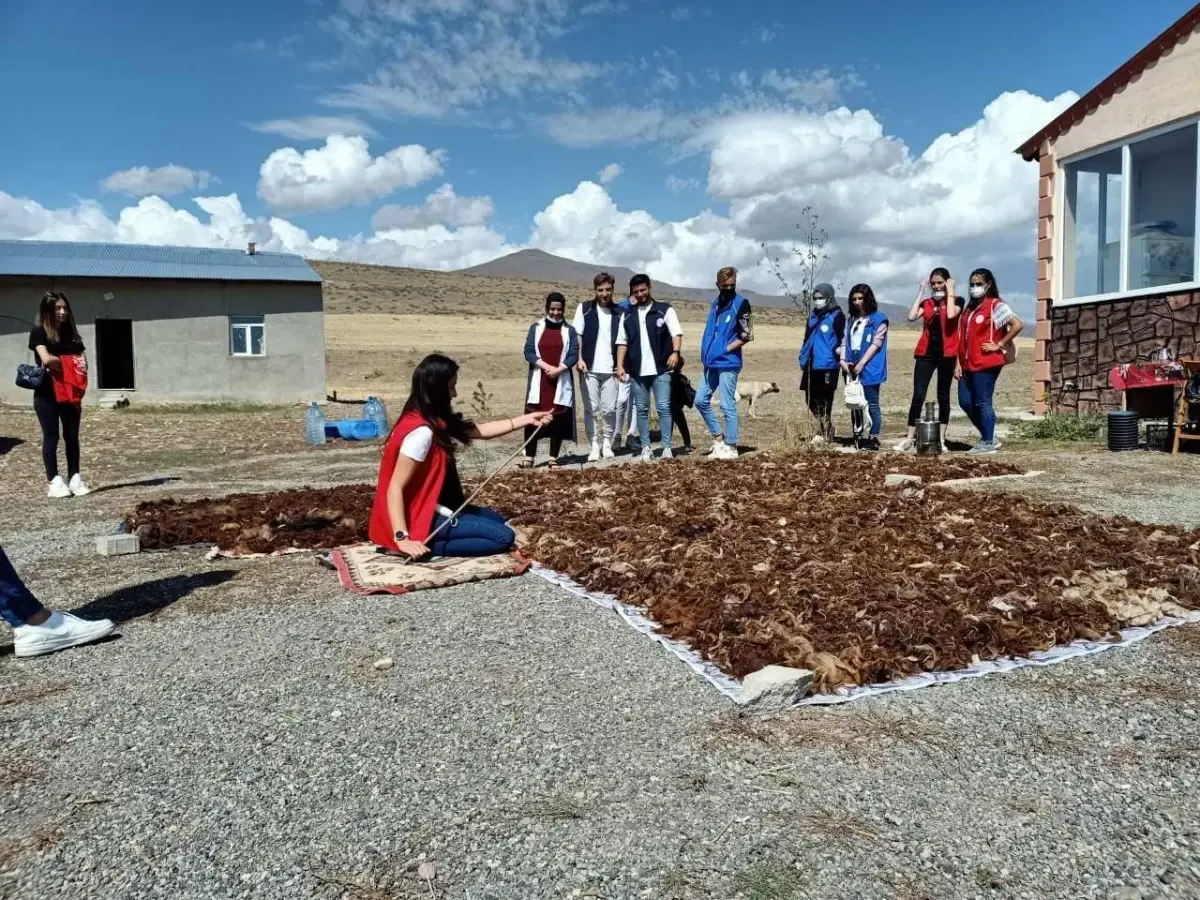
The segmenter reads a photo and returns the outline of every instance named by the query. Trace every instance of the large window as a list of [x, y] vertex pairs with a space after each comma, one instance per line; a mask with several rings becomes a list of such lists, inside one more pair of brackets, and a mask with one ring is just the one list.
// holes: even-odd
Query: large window
[[231, 355], [236, 356], [265, 356], [265, 320], [263, 316], [236, 316], [230, 318], [230, 337]]
[[1066, 163], [1063, 167], [1064, 184], [1062, 264], [1062, 295], [1066, 300], [1192, 284], [1197, 281], [1197, 127], [1194, 123]]

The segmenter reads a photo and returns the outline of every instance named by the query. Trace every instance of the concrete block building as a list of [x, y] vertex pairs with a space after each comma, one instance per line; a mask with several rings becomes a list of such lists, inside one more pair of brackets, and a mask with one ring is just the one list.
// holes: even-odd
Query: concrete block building
[[1179, 356], [1200, 356], [1200, 308], [1198, 174], [1200, 130], [1200, 3], [1017, 150], [1025, 159], [1039, 161], [1034, 399], [1036, 411], [1081, 412], [1120, 406], [1120, 396], [1109, 388], [1108, 372], [1117, 364], [1146, 362], [1165, 346]]
[[14, 385], [16, 364], [29, 360], [28, 331], [37, 317], [40, 299], [48, 289], [67, 294], [91, 364], [88, 401], [125, 397], [133, 403], [218, 402], [293, 403], [325, 398], [325, 358], [322, 284], [319, 275], [298, 255], [256, 252], [253, 243], [243, 250], [0, 240], [0, 357], [11, 372], [0, 384], [0, 401], [29, 403], [30, 393]]

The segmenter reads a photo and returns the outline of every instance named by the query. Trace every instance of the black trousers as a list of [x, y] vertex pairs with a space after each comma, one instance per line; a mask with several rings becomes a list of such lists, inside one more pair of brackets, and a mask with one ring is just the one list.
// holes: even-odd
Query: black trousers
[[832, 432], [832, 413], [838, 382], [838, 369], [810, 369], [805, 374], [806, 397], [809, 410], [817, 420], [818, 434], [828, 437]]
[[[551, 458], [557, 458], [560, 454], [563, 438], [556, 436], [552, 436], [548, 438], [549, 442], [549, 454]], [[543, 438], [540, 437], [529, 442], [525, 450], [525, 454], [528, 458], [532, 459], [536, 458], [537, 446]], [[533, 426], [526, 426], [525, 433], [526, 441], [531, 436], [534, 430]]]
[[919, 358], [915, 359], [913, 394], [908, 417], [908, 425], [914, 428], [920, 418], [930, 382], [936, 372], [937, 378], [936, 390], [939, 420], [943, 427], [949, 424], [951, 409], [951, 392], [957, 360], [954, 356], [940, 358]]
[[64, 443], [69, 478], [80, 472], [80, 440], [81, 407], [60, 402], [35, 393], [34, 406], [42, 431], [42, 454], [47, 480], [51, 481], [59, 474], [57, 456], [60, 432]]
[[691, 447], [691, 437], [684, 407], [680, 407], [672, 406], [672, 419], [674, 428], [678, 431], [683, 441], [683, 446], [687, 447]]

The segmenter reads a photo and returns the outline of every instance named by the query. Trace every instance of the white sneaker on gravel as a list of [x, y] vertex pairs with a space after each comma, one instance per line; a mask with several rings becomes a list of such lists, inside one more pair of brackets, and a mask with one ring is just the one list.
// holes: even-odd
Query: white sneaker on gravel
[[43, 625], [27, 625], [14, 627], [14, 652], [17, 657], [34, 657], [97, 641], [111, 634], [115, 629], [115, 624], [107, 619], [92, 621], [82, 619], [70, 614], [54, 611]]
[[48, 485], [47, 496], [52, 499], [61, 499], [71, 497], [71, 490], [59, 475], [55, 477]]
[[902, 453], [909, 452], [915, 448], [915, 440], [911, 438], [906, 438], [893, 446], [893, 451]]
[[82, 497], [90, 494], [91, 490], [82, 479], [80, 474], [76, 473], [71, 479], [68, 484], [68, 488], [71, 494], [76, 497]]
[[605, 459], [610, 459], [615, 457], [615, 453], [614, 448], [611, 442], [605, 439], [601, 449], [601, 457]]
[[711, 448], [705, 452], [705, 455], [714, 459], [718, 459], [722, 458], [723, 449], [726, 445], [723, 439], [714, 440]]
[[653, 456], [651, 448], [647, 446], [644, 446], [639, 457], [640, 461], [645, 462], [653, 462]]
[[717, 458], [724, 460], [737, 460], [739, 457], [739, 453], [738, 448], [734, 445], [728, 444], [724, 444], [719, 457]]
[[599, 444], [593, 441], [587, 459], [590, 462], [594, 462], [599, 460], [601, 456], [601, 449]]
[[674, 459], [674, 454], [671, 447], [663, 447], [662, 451], [660, 455], [660, 459]]

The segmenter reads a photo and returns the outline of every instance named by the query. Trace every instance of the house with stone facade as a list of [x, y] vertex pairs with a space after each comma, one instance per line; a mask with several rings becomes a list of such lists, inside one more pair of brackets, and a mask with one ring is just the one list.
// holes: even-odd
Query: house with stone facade
[[1197, 181], [1200, 108], [1200, 3], [1025, 143], [1017, 151], [1027, 160], [1039, 162], [1034, 397], [1035, 411], [1079, 412], [1119, 407], [1121, 396], [1109, 387], [1109, 372], [1117, 364], [1147, 362], [1165, 346], [1178, 357], [1200, 357], [1200, 241]]

